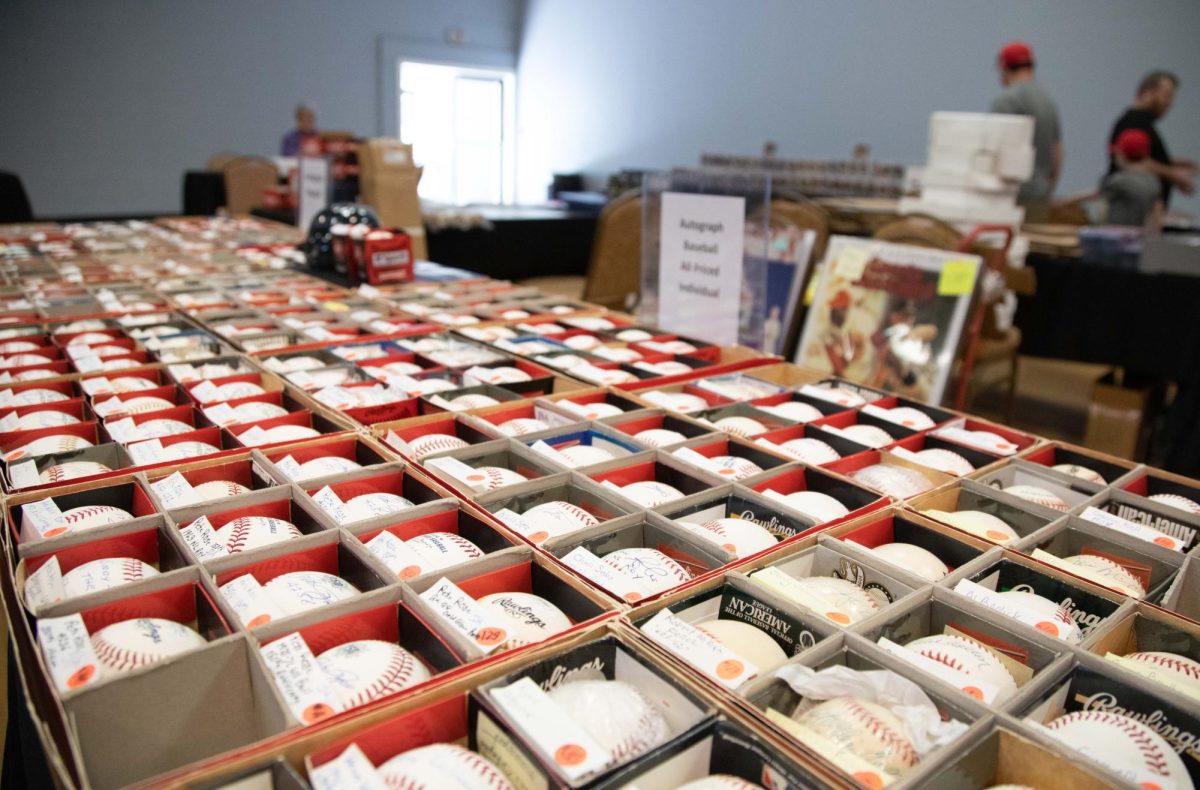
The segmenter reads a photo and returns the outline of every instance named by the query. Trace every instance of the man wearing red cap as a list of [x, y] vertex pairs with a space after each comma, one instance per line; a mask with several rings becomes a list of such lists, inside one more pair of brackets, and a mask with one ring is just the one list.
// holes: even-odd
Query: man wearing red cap
[[1026, 218], [1035, 221], [1041, 219], [1048, 208], [1062, 166], [1063, 152], [1059, 114], [1056, 104], [1048, 92], [1035, 78], [1035, 62], [1031, 47], [1025, 42], [1011, 42], [1003, 47], [998, 56], [998, 66], [1005, 91], [992, 102], [991, 112], [1029, 116], [1034, 119], [1034, 140], [1035, 158], [1032, 177], [1020, 187], [1018, 202], [1026, 208]]
[[[1127, 130], [1135, 129], [1143, 132], [1148, 136], [1150, 147], [1149, 158], [1145, 166], [1160, 179], [1161, 197], [1164, 206], [1168, 205], [1172, 189], [1177, 187], [1186, 194], [1193, 194], [1197, 166], [1194, 161], [1183, 159], [1172, 159], [1155, 126], [1156, 122], [1164, 117], [1170, 109], [1179, 83], [1178, 76], [1166, 71], [1156, 70], [1146, 75], [1139, 85], [1134, 104], [1115, 122], [1110, 138], [1110, 145], [1115, 145], [1120, 134]], [[1110, 156], [1109, 174], [1116, 173], [1118, 166], [1115, 157]]]
[[1111, 154], [1118, 168], [1104, 179], [1099, 193], [1106, 199], [1108, 205], [1107, 224], [1158, 227], [1162, 211], [1161, 186], [1158, 178], [1150, 169], [1151, 138], [1142, 129], [1126, 129], [1119, 134], [1111, 148]]

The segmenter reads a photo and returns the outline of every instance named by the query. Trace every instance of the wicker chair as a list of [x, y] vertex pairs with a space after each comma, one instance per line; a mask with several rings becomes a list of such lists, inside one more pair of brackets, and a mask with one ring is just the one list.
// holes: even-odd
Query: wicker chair
[[223, 170], [226, 192], [226, 207], [231, 214], [247, 214], [253, 209], [262, 205], [264, 191], [278, 183], [279, 177], [277, 168], [271, 160], [256, 156], [243, 156], [235, 159], [226, 164]]
[[583, 296], [584, 300], [617, 310], [627, 310], [641, 289], [642, 213], [643, 200], [639, 190], [631, 190], [609, 202], [599, 215]]
[[961, 234], [952, 226], [934, 217], [923, 215], [910, 215], [883, 225], [873, 234], [872, 238], [887, 242], [945, 250], [956, 250], [963, 239]]

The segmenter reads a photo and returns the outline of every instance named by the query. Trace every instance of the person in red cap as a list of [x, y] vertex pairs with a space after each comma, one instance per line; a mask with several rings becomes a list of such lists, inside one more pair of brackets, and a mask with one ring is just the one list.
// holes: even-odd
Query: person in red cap
[[1155, 228], [1160, 227], [1163, 208], [1160, 179], [1150, 168], [1151, 140], [1149, 135], [1142, 129], [1126, 129], [1119, 134], [1111, 147], [1111, 154], [1119, 168], [1107, 176], [1102, 183], [1100, 193], [1107, 201], [1108, 210], [1106, 222], [1110, 224], [1140, 226]]
[[1030, 180], [1021, 185], [1017, 201], [1026, 208], [1026, 220], [1041, 221], [1047, 211], [1061, 170], [1064, 155], [1058, 107], [1050, 94], [1035, 78], [1035, 62], [1032, 48], [1026, 42], [1011, 42], [1002, 48], [998, 57], [998, 68], [1005, 91], [993, 101], [990, 112], [1030, 116], [1034, 119], [1034, 167]]
[[[1115, 123], [1110, 136], [1110, 144], [1115, 145], [1120, 134], [1127, 130], [1135, 129], [1143, 131], [1150, 140], [1150, 151], [1146, 167], [1159, 178], [1161, 195], [1164, 207], [1168, 205], [1173, 188], [1178, 188], [1186, 194], [1193, 194], [1198, 165], [1192, 160], [1172, 158], [1156, 128], [1156, 122], [1164, 117], [1169, 112], [1179, 85], [1179, 78], [1169, 71], [1155, 70], [1146, 75], [1139, 84], [1134, 104]], [[1114, 156], [1110, 156], [1109, 175], [1118, 171], [1118, 164]]]

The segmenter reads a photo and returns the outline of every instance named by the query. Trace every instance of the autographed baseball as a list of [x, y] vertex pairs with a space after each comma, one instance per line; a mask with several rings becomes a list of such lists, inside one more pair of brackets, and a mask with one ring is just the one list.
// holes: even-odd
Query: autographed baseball
[[988, 696], [980, 689], [968, 686], [965, 691], [978, 699], [991, 703], [1007, 699], [1017, 692], [1017, 685], [1011, 673], [994, 653], [975, 640], [951, 634], [935, 634], [908, 642], [906, 648], [968, 676], [982, 681], [996, 689], [994, 695]]
[[1152, 501], [1172, 507], [1194, 515], [1200, 515], [1200, 504], [1189, 498], [1175, 494], [1155, 494], [1147, 497]]
[[932, 489], [934, 485], [923, 475], [915, 469], [889, 464], [873, 464], [849, 473], [850, 477], [866, 486], [898, 499], [906, 499]]
[[96, 356], [101, 358], [124, 355], [132, 353], [132, 350], [123, 346], [115, 345], [102, 345], [93, 347]]
[[161, 618], [147, 617], [126, 620], [109, 625], [91, 635], [91, 643], [104, 673], [122, 673], [204, 646], [207, 642], [199, 633], [186, 626], [174, 621]]
[[733, 518], [719, 518], [699, 524], [677, 521], [688, 530], [723, 548], [741, 559], [776, 545], [777, 540], [770, 532], [761, 526], [745, 519]]
[[120, 586], [158, 575], [158, 570], [140, 560], [127, 557], [113, 557], [94, 560], [80, 565], [62, 576], [64, 599], [69, 599]]
[[1180, 685], [1200, 690], [1200, 663], [1186, 656], [1160, 651], [1132, 652], [1124, 656], [1124, 660], [1138, 663], [1147, 668], [1146, 676], [1153, 680], [1161, 679], [1173, 685]]
[[101, 463], [86, 461], [72, 461], [46, 468], [40, 472], [39, 479], [41, 483], [55, 483], [112, 472], [111, 468]]
[[934, 509], [922, 511], [925, 515], [992, 542], [1003, 545], [1020, 539], [1020, 535], [1002, 520], [991, 514], [975, 510], [966, 510], [951, 512]]
[[181, 460], [201, 457], [221, 452], [220, 448], [204, 442], [194, 441], [185, 441], [163, 446], [162, 457], [169, 460]]
[[300, 464], [294, 479], [298, 481], [302, 481], [346, 472], [362, 468], [361, 464], [349, 459], [338, 456], [325, 456], [315, 458]]
[[1192, 787], [1192, 782], [1182, 761], [1172, 746], [1151, 728], [1128, 716], [1101, 710], [1081, 710], [1060, 716], [1046, 725], [1051, 736], [1099, 763], [1111, 769], [1131, 783], [1147, 788], [1187, 790]]
[[92, 505], [73, 508], [63, 512], [63, 518], [70, 531], [82, 531], [131, 520], [135, 517], [128, 512], [118, 507], [103, 505]]
[[217, 539], [231, 554], [250, 550], [301, 537], [302, 533], [295, 525], [287, 521], [269, 517], [252, 516], [233, 519], [215, 531]]
[[555, 500], [540, 504], [527, 510], [522, 514], [522, 518], [536, 529], [526, 537], [537, 545], [550, 538], [564, 535], [599, 524], [598, 518], [582, 508], [567, 501]]
[[1007, 493], [1048, 508], [1064, 512], [1069, 509], [1068, 504], [1058, 496], [1042, 487], [1020, 484], [1005, 487], [1001, 490]]
[[628, 578], [642, 583], [648, 590], [648, 595], [658, 594], [691, 580], [692, 576], [686, 569], [658, 550], [638, 547], [634, 548], [620, 549], [601, 557], [604, 562]]
[[85, 332], [74, 337], [67, 343], [68, 347], [73, 346], [88, 345], [100, 343], [111, 343], [117, 339], [115, 335], [101, 332]]
[[866, 400], [862, 396], [855, 392], [847, 389], [829, 385], [816, 385], [816, 389], [823, 390], [821, 397], [831, 401], [847, 408], [856, 408], [865, 404]]
[[531, 418], [518, 418], [506, 421], [498, 425], [497, 429], [503, 433], [510, 436], [518, 436], [530, 434], [550, 428], [549, 424], [539, 419]]
[[623, 410], [612, 404], [605, 402], [596, 402], [587, 404], [582, 407], [585, 411], [583, 416], [587, 419], [594, 420], [618, 415], [623, 413]]
[[485, 368], [475, 372], [480, 375], [482, 381], [493, 384], [497, 384], [521, 382], [526, 382], [531, 380], [531, 376], [527, 373], [515, 367], [509, 366], [501, 366], [493, 368]]
[[659, 448], [668, 446], [686, 441], [686, 437], [681, 433], [673, 430], [665, 429], [646, 429], [635, 434], [633, 438], [651, 447]]
[[431, 394], [455, 389], [459, 386], [452, 381], [446, 379], [436, 378], [426, 378], [415, 382], [411, 387], [409, 394], [412, 395]]
[[498, 405], [499, 401], [489, 396], [476, 393], [470, 393], [455, 397], [449, 401], [447, 405], [454, 411], [468, 410]]
[[698, 396], [687, 393], [678, 393], [658, 392], [657, 396], [662, 405], [669, 409], [682, 413], [689, 413], [709, 408], [708, 402]]
[[1057, 603], [1038, 594], [1022, 591], [1010, 590], [998, 594], [1007, 602], [1043, 619], [1033, 626], [1038, 630], [1072, 644], [1078, 644], [1082, 641], [1083, 635], [1078, 625], [1067, 610]]
[[18, 416], [16, 430], [29, 430], [56, 427], [80, 423], [79, 419], [70, 414], [57, 411], [40, 411]]
[[823, 735], [847, 751], [894, 777], [915, 766], [921, 759], [908, 736], [906, 727], [888, 708], [865, 700], [844, 696], [827, 700], [816, 705], [796, 718], [799, 723]]
[[787, 655], [777, 642], [761, 629], [747, 623], [731, 619], [714, 619], [697, 624], [697, 628], [707, 634], [744, 659], [757, 667], [760, 673], [764, 673], [787, 661]]
[[894, 542], [870, 548], [871, 552], [888, 563], [904, 568], [928, 581], [937, 582], [949, 573], [949, 568], [933, 553], [919, 546], [901, 542]]
[[484, 555], [483, 551], [469, 540], [455, 533], [443, 532], [434, 532], [418, 536], [405, 542], [421, 559], [420, 565], [404, 568], [399, 575], [402, 580], [407, 580], [436, 570], [440, 570]]
[[716, 473], [732, 480], [740, 480], [763, 471], [762, 467], [746, 458], [732, 455], [718, 455], [709, 459], [716, 467]]
[[330, 605], [349, 598], [361, 591], [345, 580], [331, 574], [313, 571], [299, 571], [280, 575], [265, 584], [264, 589], [283, 612], [286, 617], [313, 609]]
[[766, 432], [767, 428], [763, 423], [752, 418], [741, 416], [730, 416], [718, 420], [713, 424], [718, 430], [738, 437], [747, 438]]
[[66, 434], [52, 435], [39, 437], [17, 449], [8, 452], [4, 457], [5, 462], [10, 462], [25, 458], [57, 453], [62, 453], [93, 446], [93, 443], [86, 439], [77, 436]]
[[817, 439], [805, 437], [786, 441], [778, 446], [784, 453], [802, 462], [812, 465], [821, 465], [841, 458], [841, 454], [827, 443]]
[[503, 592], [482, 596], [477, 600], [490, 612], [500, 616], [510, 636], [501, 649], [510, 649], [542, 641], [571, 627], [572, 623], [559, 608], [544, 598], [530, 593], [518, 592]]
[[667, 484], [652, 480], [634, 482], [621, 487], [621, 494], [643, 507], [652, 508], [665, 503], [679, 499], [685, 496], [679, 489]]
[[140, 397], [131, 398], [122, 402], [121, 410], [126, 413], [133, 414], [149, 413], [155, 411], [173, 408], [176, 404], [163, 398], [154, 396], [138, 396]]
[[586, 351], [601, 345], [601, 340], [593, 335], [584, 334], [568, 337], [563, 341], [565, 345], [575, 350]]
[[218, 480], [205, 482], [193, 487], [193, 492], [199, 501], [206, 501], [249, 493], [250, 489], [238, 483], [230, 481]]
[[[27, 341], [11, 341], [0, 345], [0, 354], [14, 354], [36, 350], [39, 346], [35, 343]], [[74, 344], [73, 340], [68, 346]]]
[[1102, 475], [1087, 467], [1075, 464], [1066, 463], [1053, 465], [1051, 468], [1056, 471], [1102, 485], [1107, 485], [1105, 478]]
[[758, 406], [759, 409], [784, 419], [798, 423], [806, 423], [822, 418], [824, 414], [812, 405], [798, 401], [785, 401], [779, 404], [771, 406]]
[[848, 515], [850, 511], [847, 507], [833, 497], [817, 491], [797, 491], [784, 496], [783, 500], [787, 506], [814, 520], [818, 525]]
[[348, 500], [345, 504], [346, 524], [395, 513], [412, 508], [416, 505], [407, 498], [388, 492], [373, 492], [356, 496]]
[[560, 684], [549, 692], [549, 698], [588, 733], [609, 754], [608, 766], [624, 763], [650, 750], [671, 736], [670, 727], [655, 706], [633, 685], [617, 680], [576, 680]]
[[142, 439], [157, 438], [185, 433], [196, 430], [194, 426], [179, 420], [171, 419], [153, 419], [136, 425], [137, 436]]
[[1063, 559], [1074, 568], [1073, 572], [1102, 586], [1114, 589], [1126, 595], [1138, 598], [1144, 597], [1146, 593], [1144, 586], [1133, 574], [1116, 562], [1104, 557], [1093, 555], [1074, 555]]
[[114, 392], [124, 394], [138, 391], [142, 391], [155, 388], [157, 384], [149, 379], [132, 376], [123, 376], [110, 379], [110, 384]]
[[52, 378], [58, 375], [54, 370], [33, 368], [15, 373], [14, 378], [15, 381], [29, 381], [46, 378]]
[[341, 693], [345, 711], [399, 692], [429, 680], [431, 676], [427, 668], [411, 653], [398, 645], [380, 640], [367, 639], [347, 642], [320, 653], [316, 660]]
[[415, 457], [419, 459], [435, 453], [468, 447], [469, 443], [455, 436], [442, 433], [434, 433], [417, 437], [408, 443], [412, 450]]
[[263, 387], [252, 382], [238, 381], [219, 385], [217, 389], [222, 400], [230, 400], [264, 394], [265, 391]]
[[60, 402], [68, 400], [68, 396], [58, 391], [40, 388], [36, 388], [14, 393], [12, 403], [15, 406], [21, 406], [42, 404]]
[[514, 790], [505, 776], [490, 762], [476, 753], [456, 744], [446, 743], [436, 743], [407, 751], [393, 757], [377, 768], [377, 774], [385, 787], [391, 790], [420, 790], [438, 788], [458, 788], [462, 790]]
[[524, 475], [503, 467], [491, 466], [476, 467], [471, 474], [466, 475], [465, 480], [472, 489], [479, 492], [492, 491], [506, 486], [528, 481]]
[[639, 329], [628, 329], [618, 332], [616, 335], [617, 340], [628, 343], [641, 342], [649, 340], [653, 337], [649, 332]]
[[612, 452], [603, 448], [591, 445], [584, 445], [580, 444], [557, 450], [570, 466], [576, 468], [590, 466], [611, 460], [615, 457]]
[[810, 576], [794, 579], [795, 584], [812, 602], [801, 600], [797, 602], [815, 610], [831, 621], [844, 625], [848, 625], [873, 615], [879, 608], [877, 601], [861, 587], [847, 580], [828, 576]]
[[901, 406], [883, 410], [882, 418], [914, 430], [925, 430], [933, 428], [936, 423], [930, 416], [916, 408]]
[[847, 426], [842, 432], [846, 437], [860, 444], [873, 448], [880, 448], [893, 443], [895, 439], [884, 430], [876, 426], [861, 424]]
[[18, 354], [4, 358], [0, 363], [0, 367], [7, 368], [17, 368], [21, 367], [45, 364], [52, 361], [46, 357], [36, 354]]
[[319, 432], [312, 427], [286, 424], [276, 426], [266, 429], [262, 444], [270, 444], [291, 441], [297, 441], [320, 436]]
[[232, 408], [237, 423], [253, 422], [287, 415], [289, 412], [281, 406], [264, 402], [247, 402]]
[[970, 474], [976, 468], [959, 454], [952, 451], [939, 448], [931, 448], [915, 452], [915, 459], [924, 465], [940, 471], [959, 476]]

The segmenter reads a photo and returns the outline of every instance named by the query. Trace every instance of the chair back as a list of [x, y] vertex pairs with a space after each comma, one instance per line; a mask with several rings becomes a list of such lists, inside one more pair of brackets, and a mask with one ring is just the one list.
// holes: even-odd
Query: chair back
[[263, 204], [264, 191], [279, 182], [278, 170], [272, 161], [263, 157], [251, 156], [243, 156], [235, 159], [226, 164], [223, 171], [226, 191], [226, 208], [232, 215], [246, 214]]
[[223, 172], [224, 168], [231, 162], [242, 155], [231, 151], [221, 151], [211, 156], [206, 163], [206, 170], [213, 172]]
[[871, 237], [881, 241], [945, 250], [957, 250], [962, 240], [962, 235], [952, 226], [934, 217], [916, 214], [882, 225]]
[[618, 310], [627, 309], [630, 296], [639, 294], [641, 284], [642, 220], [643, 199], [639, 190], [631, 190], [609, 202], [599, 215], [583, 296], [584, 300]]

